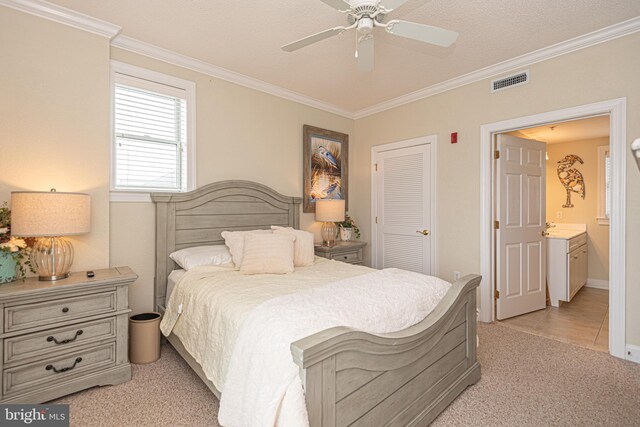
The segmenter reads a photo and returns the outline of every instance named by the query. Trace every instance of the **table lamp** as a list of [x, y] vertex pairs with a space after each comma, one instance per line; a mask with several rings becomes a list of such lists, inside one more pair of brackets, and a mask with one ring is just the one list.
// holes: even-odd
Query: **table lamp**
[[315, 220], [323, 222], [321, 233], [324, 246], [334, 246], [337, 233], [337, 229], [335, 222], [345, 221], [345, 200], [337, 199], [318, 199], [316, 202]]
[[24, 191], [12, 192], [11, 199], [11, 233], [16, 236], [23, 237], [37, 237], [36, 243], [32, 249], [31, 258], [32, 265], [42, 281], [54, 281], [68, 277], [73, 260], [74, 253], [72, 244], [62, 236], [85, 234], [90, 231], [90, 198], [89, 194], [79, 193], [57, 192], [53, 189], [49, 192]]

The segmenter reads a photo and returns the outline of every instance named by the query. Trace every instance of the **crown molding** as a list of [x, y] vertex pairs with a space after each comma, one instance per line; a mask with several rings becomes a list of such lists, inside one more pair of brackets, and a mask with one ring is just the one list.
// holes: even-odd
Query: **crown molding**
[[272, 95], [347, 118], [354, 119], [353, 112], [336, 106], [266, 82], [187, 56], [144, 42], [120, 34], [112, 40], [111, 45], [115, 47], [185, 68], [208, 75], [236, 84]]
[[121, 27], [110, 23], [55, 4], [40, 0], [0, 0], [0, 5], [15, 9], [33, 15], [92, 33], [112, 39], [121, 32]]
[[354, 112], [320, 100], [199, 60], [119, 34], [122, 27], [107, 22], [43, 0], [0, 0], [0, 5], [8, 7], [46, 19], [106, 37], [111, 40], [112, 46], [189, 69], [233, 83], [350, 119], [356, 120], [423, 99], [482, 80], [495, 77], [521, 68], [640, 31], [640, 17], [635, 18], [522, 55], [410, 93]]
[[463, 86], [523, 68], [543, 61], [602, 43], [640, 31], [640, 16], [626, 21], [580, 36], [495, 64], [472, 72], [416, 91], [357, 111], [353, 115], [356, 120], [442, 93]]

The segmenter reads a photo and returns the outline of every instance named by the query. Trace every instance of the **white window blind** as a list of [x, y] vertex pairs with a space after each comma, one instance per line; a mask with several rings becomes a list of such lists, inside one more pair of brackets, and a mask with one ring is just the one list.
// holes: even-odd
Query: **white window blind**
[[115, 190], [187, 191], [187, 110], [186, 91], [182, 89], [128, 76], [116, 74], [114, 104], [114, 153], [113, 157], [114, 181], [113, 186]]

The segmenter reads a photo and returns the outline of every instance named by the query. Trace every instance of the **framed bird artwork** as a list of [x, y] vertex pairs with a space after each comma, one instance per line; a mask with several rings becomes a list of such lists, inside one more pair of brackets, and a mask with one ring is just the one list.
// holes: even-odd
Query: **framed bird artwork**
[[308, 213], [315, 212], [315, 202], [319, 199], [345, 199], [345, 209], [347, 209], [348, 169], [348, 135], [304, 124], [303, 129], [303, 186], [304, 190], [303, 201], [303, 212]]

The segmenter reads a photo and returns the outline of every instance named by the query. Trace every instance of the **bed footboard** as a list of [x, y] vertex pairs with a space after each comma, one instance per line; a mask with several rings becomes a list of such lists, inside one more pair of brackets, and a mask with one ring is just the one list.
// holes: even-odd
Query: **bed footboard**
[[424, 425], [432, 421], [467, 387], [480, 379], [480, 368], [476, 356], [476, 288], [482, 279], [479, 275], [468, 275], [457, 281], [434, 310], [421, 322], [407, 329], [389, 334], [375, 335], [343, 327], [331, 328], [295, 342], [290, 346], [294, 360], [300, 367], [300, 374], [305, 390], [308, 413], [311, 427], [321, 426]]

